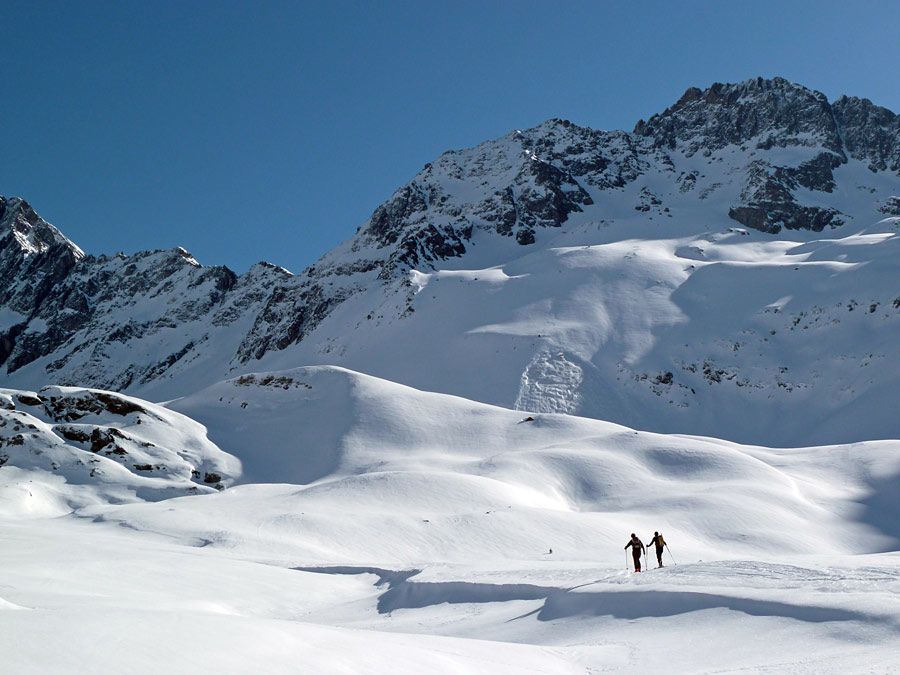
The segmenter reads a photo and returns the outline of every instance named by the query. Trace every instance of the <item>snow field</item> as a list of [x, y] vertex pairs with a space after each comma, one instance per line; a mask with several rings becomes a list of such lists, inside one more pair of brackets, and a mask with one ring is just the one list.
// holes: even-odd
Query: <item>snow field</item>
[[[142, 418], [141, 431], [158, 440], [166, 434], [208, 444], [228, 467], [241, 458], [235, 485], [219, 493], [163, 499], [125, 484], [120, 505], [80, 501], [70, 495], [83, 487], [36, 465], [0, 468], [0, 599], [0, 646], [13, 672], [96, 672], [125, 667], [124, 672], [186, 672], [198, 669], [340, 672], [584, 673], [665, 668], [671, 672], [726, 672], [767, 669], [783, 672], [890, 672], [900, 666], [900, 559], [896, 493], [900, 464], [896, 440], [793, 450], [745, 446], [710, 438], [645, 433], [601, 421], [556, 414], [529, 414], [415, 389], [336, 367], [310, 367], [237, 377], [157, 408], [140, 401], [160, 419]], [[647, 541], [654, 530], [663, 531], [679, 564], [632, 575], [623, 546], [631, 530]], [[56, 494], [55, 510], [27, 510], [36, 495]], [[52, 634], [60, 649], [47, 650], [45, 635]]]

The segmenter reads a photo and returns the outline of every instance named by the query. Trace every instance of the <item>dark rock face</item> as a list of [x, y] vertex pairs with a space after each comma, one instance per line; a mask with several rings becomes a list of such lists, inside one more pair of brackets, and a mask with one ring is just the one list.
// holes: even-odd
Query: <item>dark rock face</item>
[[844, 222], [837, 210], [800, 204], [792, 194], [798, 186], [811, 190], [830, 192], [835, 188], [833, 170], [846, 162], [848, 157], [868, 162], [871, 170], [900, 172], [900, 117], [863, 99], [842, 97], [831, 105], [823, 94], [806, 89], [780, 78], [769, 80], [760, 78], [739, 84], [715, 84], [705, 90], [690, 87], [675, 105], [637, 125], [634, 134], [652, 139], [656, 147], [682, 150], [688, 157], [701, 151], [705, 156], [729, 146], [740, 146], [742, 150], [800, 147], [819, 147], [826, 151], [797, 167], [770, 167], [763, 173], [755, 161], [749, 166], [747, 184], [742, 196], [746, 203], [733, 205], [728, 215], [743, 225], [775, 234], [783, 228], [819, 230], [840, 225]]
[[[54, 355], [43, 367], [48, 376], [63, 383], [87, 382], [116, 390], [157, 379], [183, 358], [197, 356], [197, 347], [205, 338], [173, 344], [172, 353], [155, 362], [133, 363], [114, 355], [137, 344], [172, 341], [169, 336], [187, 324], [206, 321], [228, 311], [230, 304], [249, 310], [252, 302], [245, 302], [235, 274], [224, 267], [203, 268], [184, 249], [144, 252], [129, 256], [86, 256], [57, 230], [38, 216], [24, 200], [0, 198], [0, 308], [16, 317], [0, 327], [0, 362], [10, 374], [48, 355]], [[244, 312], [232, 311], [232, 320], [237, 320]]]
[[[21, 199], [0, 197], [0, 306], [21, 316], [21, 321], [4, 329], [0, 326], [0, 365], [17, 352], [22, 353], [21, 343], [30, 341], [24, 335], [29, 322], [47, 302], [56, 299], [57, 290], [83, 256], [82, 252], [56, 229], [37, 215], [28, 203]], [[72, 315], [84, 308], [77, 297], [60, 297], [64, 307], [68, 303]], [[69, 315], [64, 319], [71, 325], [78, 321]], [[26, 345], [24, 352], [32, 349]]]
[[[636, 125], [633, 140], [620, 144], [639, 158], [650, 153], [641, 143], [642, 138], [658, 151], [656, 162], [664, 165], [671, 160], [666, 152], [677, 151], [689, 157], [699, 153], [707, 157], [732, 146], [752, 156], [755, 151], [783, 148], [820, 148], [820, 152], [812, 159], [795, 166], [770, 165], [763, 170], [755, 159], [748, 166], [742, 204], [733, 204], [728, 216], [747, 226], [775, 234], [784, 228], [817, 230], [841, 225], [844, 221], [835, 209], [803, 204], [794, 196], [798, 188], [826, 192], [835, 190], [834, 170], [852, 158], [867, 161], [872, 171], [897, 171], [900, 164], [900, 117], [865, 100], [843, 97], [831, 105], [825, 96], [779, 78], [768, 80], [760, 78], [735, 85], [715, 84], [704, 90], [691, 87], [673, 107]], [[599, 180], [594, 176], [580, 178], [585, 184], [617, 187], [634, 180], [642, 172], [640, 158], [623, 162], [595, 150], [585, 161], [580, 154], [574, 162], [557, 158], [561, 154], [584, 153], [584, 141], [561, 146], [552, 144], [552, 133], [534, 145], [545, 150], [563, 166], [576, 167], [578, 171], [608, 171], [613, 166], [632, 167], [637, 171], [620, 173], [621, 180]], [[690, 192], [697, 181], [696, 171], [678, 176], [679, 191]], [[634, 207], [640, 212], [649, 212], [653, 205], [648, 199]], [[604, 144], [596, 134], [587, 142], [595, 148]], [[564, 128], [571, 123], [559, 122]]]
[[689, 156], [699, 151], [708, 152], [753, 141], [762, 149], [814, 143], [834, 152], [841, 152], [840, 134], [826, 96], [779, 78], [769, 80], [758, 78], [739, 84], [715, 84], [705, 90], [690, 87], [675, 105], [635, 127], [635, 134], [652, 138], [655, 145], [670, 148], [682, 147]]
[[535, 129], [517, 135], [524, 151], [553, 165], [557, 166], [569, 176], [575, 177], [585, 185], [592, 188], [605, 189], [621, 188], [638, 178], [655, 161], [665, 162], [665, 155], [656, 153], [640, 139], [621, 131], [600, 131], [578, 126], [567, 120], [552, 119]]
[[782, 227], [788, 229], [803, 229], [815, 231], [821, 231], [827, 226], [836, 227], [843, 224], [836, 211], [817, 207], [802, 207], [795, 204], [762, 202], [752, 206], [733, 207], [729, 211], [729, 217], [745, 226], [765, 232], [776, 234], [781, 231]]
[[867, 161], [872, 171], [889, 171], [900, 174], [900, 116], [885, 108], [877, 106], [867, 99], [842, 96], [835, 101], [832, 106], [835, 119], [840, 126], [843, 144], [847, 154], [856, 159]]
[[836, 186], [833, 171], [843, 163], [843, 157], [830, 153], [821, 153], [813, 159], [802, 164], [796, 168], [787, 168], [782, 170], [786, 180], [795, 182], [799, 185], [811, 190], [816, 190], [831, 193]]
[[517, 182], [523, 186], [518, 199], [518, 219], [529, 227], [560, 227], [568, 218], [571, 213], [582, 211], [582, 206], [594, 204], [591, 197], [571, 176], [548, 162], [534, 159], [523, 168], [522, 177], [517, 177]]
[[[607, 220], [607, 209], [625, 206], [627, 217], [666, 222], [675, 210], [671, 200], [696, 200], [713, 219], [728, 217], [749, 228], [775, 235], [784, 230], [821, 230], [842, 225], [848, 218], [821, 197], [839, 192], [838, 176], [848, 162], [863, 162], [872, 171], [900, 175], [900, 117], [864, 99], [842, 97], [830, 104], [824, 95], [779, 78], [688, 89], [672, 107], [637, 124], [633, 132], [593, 130], [559, 118], [468, 149], [444, 153], [380, 205], [352, 239], [297, 276], [264, 262], [240, 276], [223, 267], [202, 267], [183, 249], [88, 257], [21, 199], [0, 197], [0, 311], [0, 364], [8, 374], [35, 367], [53, 382], [122, 390], [168, 380], [189, 369], [238, 367], [305, 340], [347, 300], [374, 286], [403, 299], [409, 294], [409, 270], [425, 270], [467, 254], [482, 241], [531, 247], [565, 227]], [[880, 196], [872, 211], [900, 216], [899, 199]], [[725, 204], [709, 197], [720, 195], [724, 181], [731, 196]], [[412, 307], [402, 300], [396, 303], [408, 315]], [[376, 307], [353, 310], [371, 316]]]
[[[568, 171], [534, 155], [518, 157], [509, 167], [516, 173], [502, 189], [495, 189], [476, 204], [459, 204], [434, 177], [441, 171], [461, 180], [490, 179], [497, 166], [486, 157], [470, 161], [458, 161], [458, 153], [445, 153], [435, 165], [428, 165], [413, 182], [397, 191], [389, 201], [376, 209], [368, 224], [359, 233], [360, 238], [380, 248], [392, 246], [396, 249], [389, 257], [380, 278], [389, 278], [396, 270], [463, 255], [476, 225], [488, 227], [498, 234], [513, 237], [520, 242], [533, 242], [535, 230], [546, 227], [560, 227], [570, 215], [593, 203], [589, 194]], [[521, 142], [522, 153], [535, 145], [523, 134]], [[598, 166], [605, 166], [605, 159], [594, 158]]]
[[892, 196], [879, 207], [879, 211], [884, 214], [890, 216], [900, 216], [900, 197]]
[[[32, 310], [30, 320], [44, 328], [20, 334], [14, 348], [5, 358], [8, 372], [13, 372], [47, 354], [61, 349], [65, 352], [46, 367], [52, 373], [65, 368], [72, 358], [85, 350], [85, 342], [72, 340], [80, 331], [87, 329], [97, 333], [92, 350], [101, 362], [107, 351], [103, 345], [124, 344], [136, 339], [147, 339], [208, 314], [221, 303], [224, 296], [234, 285], [236, 276], [226, 268], [202, 268], [186, 259], [182, 250], [139, 253], [127, 258], [123, 257], [80, 258]], [[163, 310], [157, 318], [139, 323], [127, 318], [129, 307], [158, 301]], [[146, 372], [127, 378], [129, 382], [159, 375], [165, 368], [165, 361], [147, 367]], [[106, 316], [122, 314], [125, 322], [109, 324]], [[122, 380], [103, 381], [104, 385], [122, 384]]]
[[240, 346], [237, 355], [239, 362], [245, 362], [251, 359], [258, 359], [270, 351], [283, 349], [303, 339], [329, 312], [333, 307], [343, 301], [344, 297], [339, 296], [329, 297], [322, 285], [314, 284], [297, 288], [294, 284], [287, 283], [276, 287], [256, 319], [247, 337]]
[[21, 199], [0, 197], [0, 305], [27, 316], [43, 301], [54, 287], [66, 277], [83, 253], [57, 230], [37, 215], [28, 203]]
[[494, 231], [499, 234], [514, 237], [518, 243], [526, 245], [534, 242], [536, 229], [551, 227], [561, 227], [572, 213], [581, 212], [583, 206], [592, 205], [593, 201], [588, 193], [571, 175], [549, 163], [535, 158], [522, 166], [511, 185], [487, 198], [477, 206], [476, 215], [487, 223], [494, 225]]
[[388, 246], [396, 242], [401, 235], [406, 222], [414, 220], [417, 214], [424, 215], [428, 208], [428, 203], [425, 192], [416, 184], [412, 183], [398, 191], [390, 201], [378, 207], [373, 214], [364, 233], [375, 239], [380, 247]]
[[439, 229], [432, 224], [428, 224], [411, 233], [404, 234], [397, 247], [383, 267], [379, 279], [388, 280], [399, 270], [409, 269], [449, 258], [462, 256], [466, 251], [465, 242], [471, 238], [472, 227], [464, 227], [458, 230], [451, 227]]
[[832, 170], [842, 163], [838, 157], [829, 153], [821, 153], [814, 159], [795, 168], [774, 167], [764, 162], [755, 162], [750, 165], [744, 189], [741, 194], [744, 205], [730, 208], [728, 215], [742, 225], [773, 234], [780, 232], [782, 228], [820, 231], [827, 226], [836, 227], [844, 223], [835, 209], [803, 206], [797, 203], [792, 193], [798, 186], [830, 193], [835, 186]]

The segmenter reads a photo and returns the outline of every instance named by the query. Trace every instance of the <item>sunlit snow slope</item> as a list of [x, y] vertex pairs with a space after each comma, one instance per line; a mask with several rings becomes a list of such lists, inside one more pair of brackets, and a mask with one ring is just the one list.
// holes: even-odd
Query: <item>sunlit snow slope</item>
[[[244, 483], [210, 495], [112, 505], [91, 502], [73, 513], [81, 518], [22, 519], [31, 489], [71, 490], [50, 467], [0, 468], [0, 498], [13, 518], [0, 514], [1, 566], [0, 646], [21, 672], [63, 668], [59, 653], [39, 648], [33, 636], [51, 630], [86, 671], [109, 668], [127, 658], [135, 672], [184, 671], [211, 664], [228, 673], [263, 666], [277, 672], [367, 670], [377, 672], [588, 672], [631, 669], [633, 653], [641, 653], [649, 670], [664, 666], [673, 672], [716, 672], [765, 667], [800, 672], [888, 671], [899, 666], [900, 517], [900, 446], [896, 440], [779, 450], [698, 437], [661, 435], [568, 415], [525, 413], [418, 390], [339, 368], [311, 367], [237, 377], [167, 404], [207, 426], [210, 448], [240, 456]], [[653, 530], [663, 530], [671, 547], [664, 569], [631, 576], [623, 545], [632, 530], [648, 541]], [[192, 438], [198, 426], [187, 418], [132, 399]], [[134, 646], [121, 644], [120, 632], [142, 636]], [[158, 654], [148, 646], [159, 642], [172, 647]]]
[[[281, 367], [297, 362], [341, 363], [395, 381], [528, 411], [566, 412], [664, 432], [695, 433], [769, 445], [805, 445], [899, 436], [900, 320], [900, 238], [895, 217], [860, 230], [826, 238], [774, 238], [731, 226], [697, 235], [670, 238], [671, 228], [641, 233], [638, 222], [607, 232], [591, 227], [557, 237], [551, 245], [495, 267], [410, 272], [411, 293], [405, 318], [391, 318], [391, 309], [362, 322], [353, 299], [336, 309], [320, 328], [330, 336], [319, 348], [271, 354], [262, 363]], [[360, 294], [359, 303], [380, 290]]]
[[[566, 528], [583, 525], [603, 542], [619, 541], [623, 518], [647, 531], [656, 525], [678, 532], [678, 539], [693, 553], [759, 551], [884, 551], [899, 544], [900, 527], [890, 524], [899, 499], [893, 494], [900, 478], [900, 447], [896, 441], [785, 450], [739, 445], [711, 438], [661, 435], [636, 431], [606, 422], [555, 414], [529, 415], [441, 394], [424, 392], [339, 368], [313, 367], [275, 373], [245, 375], [168, 404], [208, 426], [210, 438], [225, 450], [241, 457], [247, 481], [316, 485], [295, 493], [302, 500], [325, 501], [301, 510], [327, 516], [334, 506], [367, 494], [347, 546], [365, 541], [367, 530], [373, 533], [373, 547], [386, 536], [366, 520], [412, 511], [411, 525], [424, 537], [436, 531], [466, 559], [483, 546], [510, 554], [540, 549], [540, 541], [567, 540]], [[498, 512], [485, 527], [486, 540], [466, 545], [465, 531], [455, 532], [457, 502], [466, 503], [466, 495]], [[502, 508], [538, 509], [529, 529], [507, 522]], [[409, 533], [401, 531], [385, 549], [395, 558], [406, 548], [411, 561], [420, 542], [404, 542]], [[445, 502], [453, 515], [446, 524], [439, 519]], [[587, 534], [576, 530], [567, 536], [574, 545]], [[545, 518], [545, 530], [536, 541], [534, 529]], [[831, 533], [824, 542], [819, 527]]]

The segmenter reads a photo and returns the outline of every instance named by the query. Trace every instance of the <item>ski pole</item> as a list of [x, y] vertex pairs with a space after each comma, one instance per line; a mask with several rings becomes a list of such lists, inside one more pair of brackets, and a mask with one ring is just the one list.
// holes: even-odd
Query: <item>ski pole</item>
[[625, 552], [626, 562], [626, 572], [630, 571], [629, 570], [628, 559], [628, 552], [626, 548]]
[[666, 545], [665, 547], [670, 556], [670, 559], [671, 557], [673, 562], [677, 567], [677, 563], [675, 560], [673, 555], [672, 555], [670, 550], [667, 544]]

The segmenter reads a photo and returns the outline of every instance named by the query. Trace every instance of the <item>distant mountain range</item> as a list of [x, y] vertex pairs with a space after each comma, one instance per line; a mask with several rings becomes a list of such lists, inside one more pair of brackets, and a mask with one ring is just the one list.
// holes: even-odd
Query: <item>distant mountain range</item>
[[393, 194], [352, 237], [298, 275], [262, 262], [240, 276], [225, 267], [204, 267], [185, 249], [88, 256], [20, 198], [0, 198], [0, 385], [27, 390], [49, 384], [98, 387], [157, 400], [177, 398], [241, 373], [332, 363], [419, 388], [530, 411], [578, 413], [655, 431], [701, 434], [770, 445], [828, 443], [900, 436], [898, 381], [900, 362], [900, 116], [865, 99], [844, 96], [835, 100], [783, 79], [760, 79], [688, 90], [675, 104], [629, 131], [596, 131], [557, 118], [469, 149], [444, 153]]

